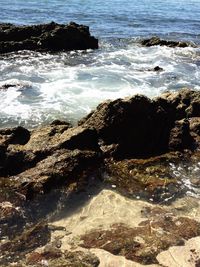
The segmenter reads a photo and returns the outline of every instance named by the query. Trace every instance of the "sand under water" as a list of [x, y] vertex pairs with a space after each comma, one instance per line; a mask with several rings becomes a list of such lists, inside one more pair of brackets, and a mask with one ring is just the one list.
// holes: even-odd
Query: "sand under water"
[[[79, 208], [73, 212], [70, 216], [66, 215], [68, 212], [67, 207], [58, 214], [51, 223], [57, 229], [63, 229], [61, 230], [55, 230], [52, 234], [51, 241], [54, 242], [58, 237], [62, 244], [60, 248], [64, 251], [66, 249], [78, 250], [82, 249], [82, 236], [95, 230], [108, 230], [112, 229], [113, 225], [122, 225], [129, 228], [135, 228], [147, 219], [150, 220], [150, 224], [157, 220], [172, 218], [173, 220], [184, 217], [200, 222], [200, 204], [199, 199], [188, 196], [177, 200], [169, 206], [165, 206], [157, 204], [152, 204], [145, 201], [127, 198], [110, 189], [104, 189], [96, 195], [92, 197], [84, 206]], [[142, 264], [127, 259], [123, 256], [119, 255], [114, 255], [105, 250], [103, 246], [99, 248], [91, 248], [90, 251], [100, 258], [100, 267], [110, 267], [119, 266], [130, 267], [145, 266], [188, 267], [198, 266], [197, 263], [200, 258], [200, 237], [195, 237], [190, 239], [183, 244], [178, 246], [171, 246], [167, 249], [161, 252], [156, 256], [157, 264]], [[149, 235], [160, 235], [160, 238], [167, 233], [159, 227], [157, 229], [150, 225], [150, 230]], [[136, 241], [145, 242], [140, 235], [134, 237]]]

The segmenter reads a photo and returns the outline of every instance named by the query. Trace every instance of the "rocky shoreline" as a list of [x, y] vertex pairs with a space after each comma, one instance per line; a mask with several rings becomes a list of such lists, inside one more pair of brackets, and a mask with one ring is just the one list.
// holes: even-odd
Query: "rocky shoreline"
[[[200, 158], [200, 91], [184, 89], [177, 92], [167, 92], [154, 99], [150, 99], [145, 96], [137, 95], [130, 98], [107, 101], [101, 104], [91, 113], [80, 121], [77, 126], [73, 127], [67, 122], [55, 121], [49, 125], [39, 127], [31, 131], [20, 126], [0, 130], [0, 209], [1, 247], [2, 255], [0, 259], [1, 266], [8, 266], [8, 262], [22, 262], [20, 266], [24, 266], [23, 261], [26, 257], [26, 265], [42, 266], [41, 261], [49, 261], [50, 266], [62, 266], [63, 262], [68, 262], [68, 266], [79, 266], [80, 262], [87, 262], [83, 266], [98, 266], [99, 260], [93, 255], [88, 256], [81, 252], [60, 251], [58, 247], [52, 251], [46, 250], [41, 253], [33, 251], [39, 247], [45, 246], [51, 240], [51, 232], [47, 218], [56, 209], [61, 197], [67, 199], [85, 190], [92, 179], [94, 185], [100, 184], [99, 190], [110, 187], [125, 196], [135, 199], [139, 198], [151, 203], [169, 203], [184, 195], [184, 188], [181, 184], [181, 178], [171, 173], [170, 169], [173, 164], [199, 164]], [[181, 240], [186, 240], [198, 236], [200, 232], [200, 225], [194, 219], [189, 221], [185, 218], [178, 219], [182, 226], [180, 229], [173, 216], [166, 225], [166, 219], [154, 223], [153, 228], [162, 228], [170, 232], [170, 236], [159, 243], [157, 239], [147, 240], [148, 224], [141, 224], [142, 228], [132, 228], [122, 225], [112, 225], [113, 231], [93, 229], [92, 233], [81, 236], [84, 248], [100, 248], [112, 237], [113, 243], [103, 248], [116, 255], [123, 255], [128, 259], [144, 264], [157, 264], [156, 255], [171, 246], [184, 244]], [[146, 247], [151, 247], [153, 241], [157, 242], [157, 247], [154, 252], [143, 253], [139, 244], [135, 239], [129, 240], [129, 236], [139, 235], [146, 243]], [[192, 182], [198, 188], [199, 184], [198, 173], [196, 181], [194, 176]], [[69, 260], [75, 258], [77, 263], [73, 265]], [[104, 236], [99, 242], [95, 236]], [[119, 248], [114, 246], [123, 239]], [[189, 225], [186, 236], [184, 228]]]
[[[16, 25], [9, 23], [0, 23], [0, 54], [2, 54], [24, 50], [27, 50], [43, 52], [55, 52], [64, 51], [79, 50], [94, 49], [98, 49], [98, 39], [91, 35], [89, 31], [89, 27], [84, 25], [80, 25], [74, 22], [70, 22], [69, 24], [60, 24], [53, 22], [47, 24], [29, 25]], [[197, 47], [194, 43], [181, 41], [177, 41], [163, 40], [156, 36], [147, 39], [143, 39], [139, 41], [140, 45], [148, 47], [153, 46], [166, 46], [174, 48], [177, 47], [183, 48], [188, 47]]]
[[91, 36], [89, 31], [89, 27], [72, 22], [67, 25], [52, 22], [48, 24], [20, 26], [8, 23], [0, 23], [0, 54], [19, 51], [21, 50], [44, 51], [52, 52], [65, 51], [77, 50], [94, 49], [98, 49], [98, 41], [95, 37]]
[[95, 165], [95, 169], [103, 163], [101, 162], [112, 160], [116, 161], [128, 159], [146, 159], [167, 153], [187, 150], [194, 151], [198, 150], [200, 145], [200, 92], [187, 89], [180, 90], [182, 91], [164, 93], [159, 97], [151, 100], [145, 96], [140, 95], [136, 95], [130, 98], [111, 101], [107, 101], [101, 104], [91, 113], [86, 117], [79, 121], [78, 126], [72, 127], [69, 123], [61, 121], [55, 121], [46, 126], [42, 126], [31, 131], [20, 126], [14, 128], [0, 129], [0, 152], [1, 156], [0, 167], [0, 175], [6, 179], [17, 177], [17, 181], [29, 184], [29, 191], [34, 188], [34, 183], [40, 183], [40, 187], [36, 186], [36, 191], [40, 192], [49, 190], [53, 184], [64, 184], [69, 181], [66, 177], [74, 172], [76, 176], [89, 168]]

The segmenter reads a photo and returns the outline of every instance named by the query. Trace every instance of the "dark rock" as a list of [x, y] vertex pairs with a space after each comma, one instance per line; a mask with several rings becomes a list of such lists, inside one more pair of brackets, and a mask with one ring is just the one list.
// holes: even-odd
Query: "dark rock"
[[0, 155], [2, 156], [0, 159], [0, 175], [3, 176], [15, 175], [26, 170], [27, 169], [32, 168], [40, 161], [51, 155], [56, 151], [63, 148], [72, 150], [76, 149], [85, 150], [91, 150], [95, 151], [100, 152], [97, 133], [95, 129], [86, 128], [80, 127], [82, 126], [72, 128], [68, 123], [63, 123], [57, 122], [47, 126], [39, 127], [31, 132], [21, 127], [17, 127], [17, 128], [0, 130], [0, 140], [1, 144], [0, 149]]
[[[156, 120], [159, 120], [159, 116], [156, 111], [151, 100], [144, 96], [137, 95], [132, 98], [123, 100], [121, 99], [104, 103], [99, 105], [94, 113], [90, 115], [82, 125], [85, 127], [93, 127], [97, 130], [99, 137], [102, 141], [102, 146], [115, 144], [118, 146], [114, 146], [115, 150], [113, 151], [113, 155], [120, 157], [129, 157], [133, 156], [142, 157], [145, 153], [147, 157], [151, 153], [153, 154], [156, 148], [153, 143], [155, 138], [159, 142], [156, 138], [158, 131], [156, 127]], [[159, 122], [164, 126], [163, 121]], [[159, 149], [162, 149], [161, 145]]]
[[5, 53], [22, 50], [56, 51], [83, 50], [91, 48], [94, 49], [98, 48], [98, 40], [91, 36], [89, 32], [89, 27], [83, 25], [79, 25], [73, 22], [72, 22], [67, 25], [58, 24], [53, 22], [52, 23], [46, 24], [26, 26], [18, 26], [11, 24], [0, 24], [0, 53]]
[[[22, 208], [18, 208], [20, 207], [16, 205], [18, 204], [12, 199], [13, 202], [15, 202], [14, 204], [10, 202], [7, 201], [2, 201], [0, 204], [0, 239], [5, 238], [11, 238], [11, 239], [17, 234], [22, 231], [24, 226], [25, 226], [24, 213]], [[4, 196], [1, 195], [5, 194], [5, 192], [1, 192], [2, 190], [0, 189], [1, 196], [2, 200], [3, 200]], [[4, 191], [5, 191], [5, 187], [4, 186]], [[19, 200], [18, 203], [19, 205]]]
[[86, 128], [79, 126], [76, 127], [72, 128], [62, 134], [60, 138], [60, 142], [59, 147], [62, 148], [66, 148], [72, 150], [77, 148], [83, 150], [91, 150], [98, 151], [99, 149], [98, 140], [98, 136], [95, 128]]
[[29, 140], [30, 138], [30, 134], [29, 130], [26, 129], [20, 126], [10, 129], [9, 128], [5, 129], [0, 129], [0, 136], [1, 140], [4, 139], [6, 139], [6, 142], [9, 144], [17, 144], [22, 145], [26, 144]]
[[24, 257], [27, 253], [32, 251], [38, 247], [44, 246], [46, 244], [50, 241], [50, 230], [49, 232], [48, 227], [44, 222], [36, 225], [29, 229], [24, 230], [19, 236], [14, 239], [15, 240], [5, 242], [0, 245], [1, 253], [1, 257], [0, 262], [1, 266], [6, 263], [15, 261], [20, 259]]
[[5, 90], [9, 88], [14, 87], [20, 86], [20, 84], [4, 84], [0, 86], [0, 90]]
[[175, 118], [179, 119], [195, 117], [200, 117], [200, 95], [199, 91], [191, 90], [187, 89], [183, 89], [176, 92], [167, 92], [162, 94], [161, 97], [156, 99], [158, 101], [161, 99], [167, 101], [170, 105], [175, 107], [176, 108], [176, 112], [178, 116]]
[[152, 37], [148, 39], [143, 39], [141, 42], [141, 44], [147, 47], [159, 45], [162, 46], [175, 47], [179, 47], [184, 48], [189, 46], [196, 47], [193, 43], [177, 41], [171, 41], [160, 39], [159, 37], [153, 36], [155, 37]]
[[114, 100], [105, 102], [99, 105], [95, 111], [89, 114], [86, 118], [82, 119], [79, 123], [83, 128], [92, 127], [96, 129], [99, 137], [102, 150], [107, 156], [112, 156], [119, 158], [147, 157], [164, 153], [174, 149], [178, 150], [189, 149], [193, 149], [194, 141], [190, 133], [189, 124], [185, 118], [195, 117], [199, 117], [200, 108], [198, 109], [200, 102], [200, 94], [198, 91], [186, 90], [182, 90], [176, 93], [164, 93], [161, 97], [151, 100], [144, 96], [138, 95], [131, 98]]
[[157, 72], [161, 71], [165, 70], [164, 69], [158, 66], [156, 66], [156, 68], [155, 66], [153, 70]]
[[71, 128], [70, 125], [65, 123], [55, 122], [57, 123], [51, 123], [51, 125], [43, 126], [33, 130], [29, 141], [23, 148], [23, 150], [44, 151], [44, 150], [48, 151], [52, 151], [56, 149], [64, 148], [74, 150], [72, 149], [91, 150], [99, 150], [98, 141], [98, 137], [95, 128], [85, 128], [80, 126]]
[[23, 193], [26, 197], [26, 199], [32, 199], [35, 194], [42, 194], [47, 193], [54, 189], [58, 188], [64, 185], [68, 186], [73, 183], [81, 183], [81, 180], [87, 180], [90, 171], [95, 169], [101, 161], [99, 153], [92, 151], [81, 151], [76, 149], [72, 151], [63, 149], [59, 149], [61, 150], [56, 151], [51, 155], [39, 162], [38, 162], [36, 166], [25, 171], [17, 175], [16, 186], [17, 190]]
[[61, 125], [67, 125], [69, 128], [73, 126], [68, 122], [59, 120], [55, 120], [53, 121], [52, 122], [50, 125], [56, 125], [54, 126]]
[[192, 136], [190, 134], [189, 121], [186, 119], [183, 120], [175, 122], [174, 128], [171, 129], [169, 140], [169, 150], [172, 151], [183, 151], [183, 150], [188, 148], [192, 148], [193, 142], [194, 144]]
[[[59, 149], [71, 150], [92, 151], [99, 154], [102, 150], [104, 157], [114, 157], [119, 159], [132, 158], [145, 158], [176, 150], [193, 149], [198, 146], [199, 142], [198, 119], [200, 116], [200, 94], [198, 91], [186, 90], [182, 90], [176, 93], [168, 92], [155, 99], [151, 100], [144, 96], [138, 95], [131, 98], [114, 100], [105, 102], [99, 105], [95, 111], [79, 122], [79, 126], [71, 127], [68, 123], [58, 121], [54, 122], [50, 125], [39, 127], [31, 132], [21, 127], [0, 130], [0, 175], [4, 177], [21, 173], [28, 169], [33, 168], [39, 162], [51, 156], [56, 152], [59, 156]], [[195, 120], [191, 118], [195, 118], [196, 123], [190, 124]]]

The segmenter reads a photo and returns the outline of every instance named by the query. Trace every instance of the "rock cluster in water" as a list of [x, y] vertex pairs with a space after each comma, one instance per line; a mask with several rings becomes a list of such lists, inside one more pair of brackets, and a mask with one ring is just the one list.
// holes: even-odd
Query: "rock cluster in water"
[[181, 41], [173, 41], [160, 39], [159, 37], [155, 36], [152, 37], [147, 39], [143, 39], [141, 42], [141, 44], [147, 47], [159, 45], [160, 46], [166, 46], [174, 48], [174, 47], [178, 47], [183, 48], [191, 46], [192, 47], [196, 47], [196, 45], [194, 43]]
[[[200, 146], [200, 92], [187, 89], [176, 92], [167, 92], [154, 99], [150, 99], [142, 95], [136, 95], [130, 98], [107, 101], [101, 104], [91, 113], [80, 121], [77, 126], [73, 127], [67, 122], [55, 121], [49, 125], [39, 127], [31, 131], [20, 126], [0, 130], [0, 217], [1, 239], [6, 237], [12, 240], [4, 242], [1, 246], [2, 256], [0, 260], [1, 267], [6, 263], [8, 254], [11, 262], [24, 257], [25, 252], [30, 253], [35, 249], [35, 245], [44, 246], [50, 239], [49, 229], [45, 221], [36, 224], [37, 220], [44, 217], [45, 212], [41, 207], [53, 211], [58, 195], [53, 195], [55, 191], [62, 188], [69, 195], [73, 192], [84, 189], [90, 176], [97, 176], [109, 183], [114, 184], [122, 194], [139, 196], [148, 200], [152, 195], [159, 196], [162, 192], [166, 198], [180, 194], [180, 188], [176, 186], [177, 180], [169, 176], [169, 163], [189, 159], [185, 155], [189, 155], [190, 160], [198, 161], [200, 157], [198, 150]], [[122, 226], [114, 227], [112, 231], [100, 232], [105, 237], [100, 241], [93, 240], [93, 235], [83, 237], [85, 247], [99, 247], [112, 237], [116, 240], [120, 239], [121, 234], [140, 231], [136, 228], [131, 230]], [[126, 258], [137, 259], [135, 255], [129, 254], [129, 248], [126, 244], [129, 236], [119, 248], [112, 245], [106, 249], [115, 254], [127, 247]], [[182, 238], [183, 232], [177, 234], [176, 241], [165, 240], [168, 244], [162, 243], [161, 248], [176, 244]], [[48, 256], [44, 253], [30, 256], [29, 261], [39, 258], [45, 260]], [[141, 249], [133, 239], [129, 246], [135, 246], [135, 251], [139, 254]], [[66, 255], [59, 252], [59, 261], [69, 260]], [[142, 237], [148, 230], [148, 225], [144, 225], [141, 232]], [[194, 229], [199, 235], [199, 224], [194, 224]], [[95, 264], [86, 266], [98, 266], [97, 258], [92, 258]], [[148, 259], [143, 254], [140, 258], [143, 263]], [[152, 201], [161, 201], [163, 197], [155, 197]], [[188, 238], [193, 237], [193, 230], [189, 229], [190, 234]], [[154, 255], [149, 262], [155, 262]], [[183, 223], [187, 225], [187, 220], [183, 219]], [[108, 179], [103, 176], [107, 172]], [[176, 233], [176, 225], [172, 225]], [[37, 241], [37, 234], [41, 237]]]
[[81, 50], [90, 49], [94, 49], [98, 48], [98, 40], [89, 34], [89, 27], [72, 22], [67, 25], [52, 22], [47, 24], [24, 26], [19, 26], [11, 24], [0, 24], [0, 53], [5, 53], [22, 50], [45, 51], [54, 51], [52, 52], [60, 51]]

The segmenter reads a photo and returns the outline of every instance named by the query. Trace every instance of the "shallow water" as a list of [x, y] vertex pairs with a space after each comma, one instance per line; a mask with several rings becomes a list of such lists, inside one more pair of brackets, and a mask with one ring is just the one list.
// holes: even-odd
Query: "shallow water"
[[[91, 31], [100, 41], [100, 49], [94, 51], [47, 54], [28, 52], [13, 53], [9, 55], [0, 57], [0, 85], [7, 84], [16, 85], [4, 90], [0, 90], [0, 127], [20, 125], [31, 127], [57, 119], [69, 120], [74, 123], [89, 112], [105, 99], [114, 99], [119, 97], [130, 96], [136, 93], [142, 93], [150, 97], [156, 96], [165, 90], [177, 90], [184, 87], [200, 90], [200, 48], [173, 48], [159, 47], [145, 48], [140, 46], [138, 42], [139, 38], [155, 35], [168, 39], [187, 40], [200, 44], [199, 26], [200, 22], [199, 16], [200, 10], [199, 0], [187, 1], [183, 0], [166, 2], [162, 0], [122, 1], [114, 1], [109, 0], [102, 4], [102, 1], [82, 1], [78, 0], [66, 1], [53, 0], [45, 1], [30, 0], [0, 1], [0, 21], [20, 24], [41, 23], [52, 21], [61, 22], [68, 22], [73, 20], [90, 26]], [[151, 70], [158, 65], [163, 68], [163, 72], [157, 73]]]

